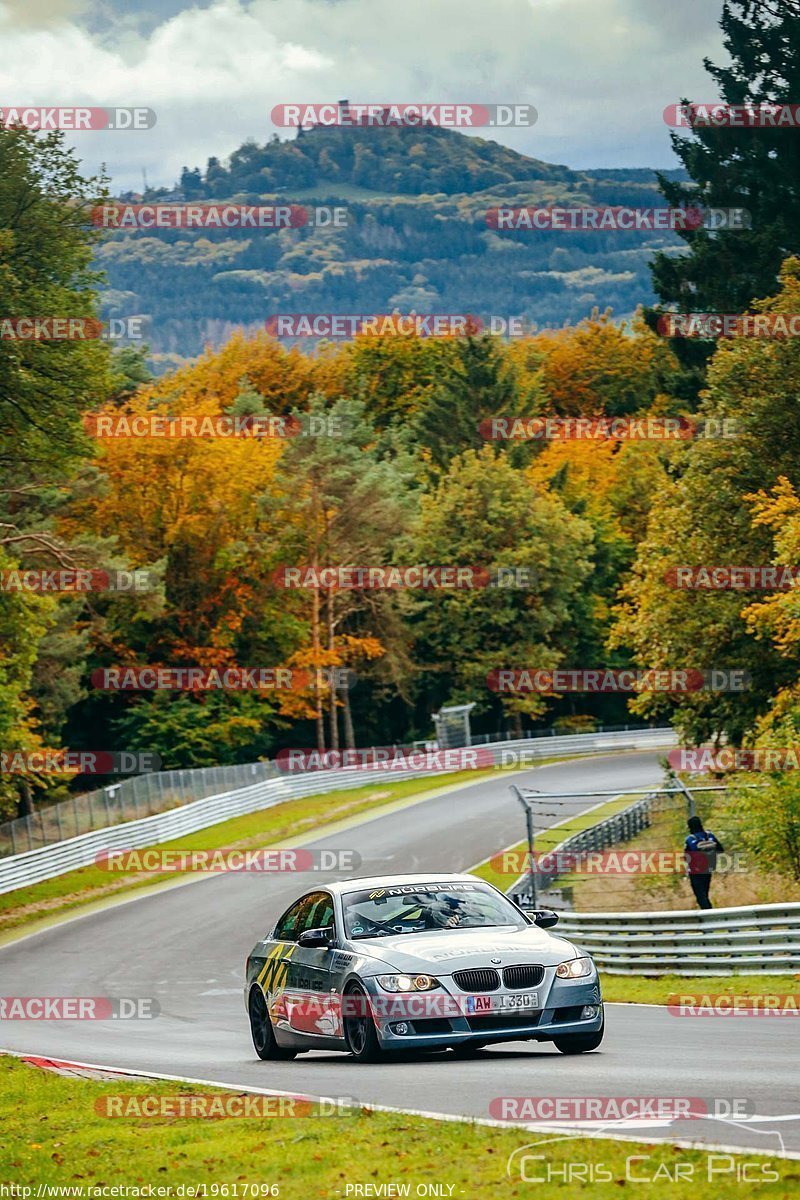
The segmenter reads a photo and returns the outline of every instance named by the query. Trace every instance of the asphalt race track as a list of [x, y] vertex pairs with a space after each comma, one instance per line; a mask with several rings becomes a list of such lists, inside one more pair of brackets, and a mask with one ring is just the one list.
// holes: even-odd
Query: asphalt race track
[[[245, 957], [260, 935], [294, 896], [324, 876], [244, 874], [214, 875], [71, 920], [0, 948], [0, 992], [6, 996], [102, 996], [155, 997], [162, 1008], [158, 1019], [122, 1021], [1, 1021], [0, 1047], [14, 1051], [242, 1086], [274, 1089], [427, 1112], [489, 1118], [489, 1101], [498, 1096], [692, 1097], [748, 1100], [756, 1115], [743, 1122], [697, 1120], [642, 1126], [602, 1127], [609, 1132], [746, 1147], [773, 1153], [800, 1152], [800, 1078], [797, 1068], [797, 1022], [775, 1018], [675, 1018], [662, 1007], [613, 1005], [607, 1008], [607, 1034], [600, 1052], [565, 1058], [546, 1043], [511, 1042], [462, 1061], [450, 1052], [410, 1056], [376, 1065], [355, 1064], [345, 1053], [305, 1054], [288, 1063], [261, 1063], [253, 1052], [241, 993]], [[510, 776], [480, 782], [374, 818], [308, 845], [356, 849], [364, 861], [357, 874], [462, 870], [524, 836], [522, 813], [509, 792]], [[578, 759], [514, 776], [514, 781], [543, 789], [625, 789], [657, 783], [661, 776], [656, 752]], [[573, 813], [594, 803], [583, 798], [572, 805]]]

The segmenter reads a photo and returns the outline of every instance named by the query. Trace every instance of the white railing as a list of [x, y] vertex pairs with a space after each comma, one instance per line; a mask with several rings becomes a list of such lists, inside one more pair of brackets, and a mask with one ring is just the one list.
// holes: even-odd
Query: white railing
[[558, 933], [592, 955], [600, 969], [612, 974], [671, 974], [682, 976], [741, 974], [796, 974], [800, 969], [800, 902], [715, 909], [628, 913], [584, 913], [566, 912], [559, 915]]
[[[0, 858], [0, 894], [92, 864], [103, 851], [114, 849], [136, 849], [165, 842], [241, 815], [268, 808], [294, 798], [373, 784], [380, 780], [429, 776], [439, 778], [446, 773], [428, 770], [381, 771], [374, 769], [345, 768], [340, 770], [313, 771], [283, 776], [194, 801], [155, 815], [103, 828], [33, 850]], [[502, 742], [478, 748], [478, 765], [484, 762], [488, 751], [495, 764], [506, 767], [523, 766], [543, 758], [576, 756], [608, 750], [658, 749], [676, 744], [676, 736], [671, 729], [645, 729], [613, 733], [583, 734]]]

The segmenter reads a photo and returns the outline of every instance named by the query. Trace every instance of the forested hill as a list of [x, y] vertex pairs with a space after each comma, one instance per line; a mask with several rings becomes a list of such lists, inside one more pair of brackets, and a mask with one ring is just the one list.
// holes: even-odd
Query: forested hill
[[311, 187], [335, 188], [348, 185], [403, 195], [473, 193], [493, 186], [526, 181], [566, 182], [580, 178], [565, 166], [558, 166], [527, 157], [484, 137], [466, 136], [454, 130], [432, 127], [343, 128], [318, 126], [283, 142], [276, 136], [263, 147], [250, 140], [232, 154], [227, 167], [211, 158], [204, 173], [184, 169], [180, 186], [187, 198], [226, 198], [240, 192], [256, 196]]
[[596, 306], [624, 317], [652, 298], [648, 265], [654, 249], [681, 245], [672, 233], [497, 232], [487, 226], [486, 210], [499, 204], [663, 205], [654, 172], [643, 170], [576, 171], [519, 154], [488, 139], [437, 128], [316, 128], [290, 139], [244, 143], [225, 164], [211, 157], [204, 171], [185, 169], [175, 191], [147, 193], [145, 200], [205, 200], [335, 202], [348, 206], [347, 228], [326, 229], [123, 232], [110, 234], [97, 255], [109, 281], [104, 303], [106, 317], [144, 315], [147, 340], [161, 366], [198, 354], [207, 342], [218, 346], [237, 327], [256, 329], [271, 315], [286, 312], [450, 312], [523, 317], [542, 328], [577, 322]]

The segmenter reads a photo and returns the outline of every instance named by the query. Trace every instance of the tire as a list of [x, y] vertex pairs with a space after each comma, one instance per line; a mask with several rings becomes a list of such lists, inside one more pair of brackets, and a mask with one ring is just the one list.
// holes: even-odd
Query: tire
[[553, 1039], [554, 1044], [559, 1052], [565, 1055], [573, 1055], [586, 1053], [597, 1049], [603, 1041], [604, 1033], [604, 1021], [599, 1030], [590, 1033], [566, 1035], [561, 1038]]
[[355, 1007], [359, 1009], [363, 1008], [363, 1012], [345, 1014], [343, 1022], [345, 1039], [351, 1055], [359, 1062], [375, 1062], [381, 1058], [382, 1054], [373, 1017], [370, 1012], [368, 995], [360, 984], [351, 984], [344, 993], [345, 997], [356, 996], [362, 998]]
[[295, 1057], [296, 1051], [278, 1045], [275, 1038], [265, 998], [260, 986], [256, 985], [251, 990], [248, 1002], [248, 1010], [252, 1040], [256, 1053], [261, 1060], [290, 1060]]

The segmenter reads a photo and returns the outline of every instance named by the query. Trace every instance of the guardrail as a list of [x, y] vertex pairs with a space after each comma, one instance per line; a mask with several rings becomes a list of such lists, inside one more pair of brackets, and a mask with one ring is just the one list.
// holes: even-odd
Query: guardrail
[[[628, 840], [650, 826], [650, 814], [656, 795], [648, 795], [634, 802], [623, 810], [567, 838], [555, 848], [552, 855], [561, 854], [601, 851], [606, 848]], [[558, 870], [536, 869], [536, 886], [547, 890], [559, 876]], [[531, 878], [526, 872], [513, 887], [518, 888]]]
[[[282, 771], [275, 762], [263, 760], [252, 763], [181, 769], [132, 776], [87, 793], [77, 794], [57, 803], [37, 808], [35, 812], [0, 824], [0, 859], [56, 843], [96, 830], [154, 815], [203, 798], [221, 794], [267, 779], [281, 777]], [[508, 762], [514, 760], [514, 747], [546, 745], [548, 755], [569, 737], [571, 745], [577, 736], [593, 738], [612, 732], [635, 732], [650, 734], [656, 731], [639, 727], [599, 728], [588, 735], [554, 735], [550, 733], [532, 732], [517, 741], [497, 734], [496, 741], [489, 749], [501, 753]], [[399, 753], [413, 753], [418, 747], [392, 747]], [[529, 759], [534, 762], [538, 753], [533, 748]], [[475, 740], [472, 745], [483, 745], [483, 741]]]
[[800, 968], [800, 902], [702, 910], [626, 913], [560, 913], [558, 933], [592, 955], [599, 967], [610, 974], [673, 974], [679, 976], [712, 976], [732, 973], [770, 975], [796, 973]]
[[[279, 776], [203, 798], [154, 815], [89, 832], [32, 850], [0, 859], [0, 894], [94, 863], [101, 852], [112, 849], [136, 849], [165, 842], [237, 816], [267, 808], [298, 797], [363, 786], [387, 778], [440, 777], [448, 772], [427, 769], [395, 771], [358, 768], [344, 768], [335, 770], [313, 771]], [[603, 750], [656, 749], [676, 744], [676, 736], [671, 729], [647, 729], [616, 734], [584, 734], [542, 739], [523, 739], [480, 748], [480, 761], [489, 753], [494, 763], [501, 766], [524, 765], [543, 757], [581, 755]]]
[[226, 792], [279, 775], [278, 766], [268, 760], [253, 763], [173, 770], [136, 775], [44, 807], [38, 807], [35, 812], [0, 824], [0, 858], [49, 845], [89, 832], [159, 813], [196, 800]]
[[[778, 975], [800, 971], [800, 902], [714, 909], [649, 912], [559, 912], [558, 933], [592, 956], [600, 968], [610, 974], [673, 974], [677, 976], [709, 976], [735, 974]], [[620, 812], [564, 840], [553, 853], [597, 851], [630, 839], [650, 824], [650, 813], [664, 800], [655, 793], [642, 798]], [[526, 873], [509, 889], [524, 906], [530, 899], [525, 897]], [[537, 885], [549, 887], [559, 874], [537, 871]]]

